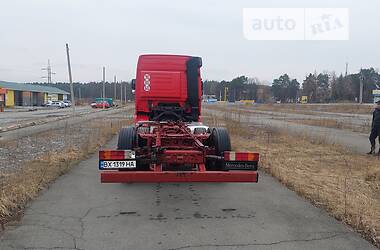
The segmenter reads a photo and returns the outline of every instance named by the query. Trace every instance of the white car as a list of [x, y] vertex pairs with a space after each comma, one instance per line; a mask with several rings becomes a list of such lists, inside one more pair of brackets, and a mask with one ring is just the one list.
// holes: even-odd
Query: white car
[[64, 101], [63, 102], [66, 108], [67, 107], [71, 107], [72, 103], [71, 105], [71, 101], [66, 100]]
[[66, 107], [64, 103], [65, 102], [59, 101], [48, 101], [46, 104], [47, 107], [51, 107], [64, 108]]

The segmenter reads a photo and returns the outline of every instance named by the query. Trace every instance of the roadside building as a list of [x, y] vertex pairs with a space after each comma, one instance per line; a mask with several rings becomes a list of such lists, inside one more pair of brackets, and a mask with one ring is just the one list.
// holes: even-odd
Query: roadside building
[[2, 89], [0, 89], [0, 112], [3, 112], [4, 111], [5, 101], [6, 90]]
[[50, 100], [52, 101], [67, 100], [69, 93], [65, 91], [58, 88], [47, 86], [29, 84], [17, 83], [8, 82], [0, 81], [0, 93], [2, 93], [5, 103], [5, 107], [22, 106], [40, 106], [46, 103]]

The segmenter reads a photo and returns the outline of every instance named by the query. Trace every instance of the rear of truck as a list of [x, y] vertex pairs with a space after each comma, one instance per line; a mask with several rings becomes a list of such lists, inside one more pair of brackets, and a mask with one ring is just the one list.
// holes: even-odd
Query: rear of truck
[[122, 128], [119, 134], [117, 150], [103, 150], [99, 152], [99, 165], [101, 182], [108, 183], [137, 182], [258, 182], [257, 168], [259, 160], [259, 154], [255, 152], [235, 152], [231, 150], [230, 136], [225, 128], [211, 128], [201, 122], [202, 82], [200, 72], [202, 61], [199, 57], [176, 55], [143, 55], [139, 57], [137, 68], [136, 79], [132, 86], [135, 90], [135, 126]]

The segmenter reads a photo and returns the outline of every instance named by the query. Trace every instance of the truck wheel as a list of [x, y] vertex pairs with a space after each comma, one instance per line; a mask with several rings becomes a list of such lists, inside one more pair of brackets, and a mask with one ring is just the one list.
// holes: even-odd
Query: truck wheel
[[136, 138], [136, 132], [134, 127], [133, 126], [129, 126], [129, 127], [122, 128], [119, 132], [117, 149], [120, 150], [133, 150], [135, 146]]
[[[135, 128], [132, 126], [128, 126], [130, 127], [122, 128], [119, 132], [117, 149], [120, 150], [132, 150], [136, 147], [137, 135]], [[136, 170], [149, 170], [149, 164], [147, 164], [137, 163], [137, 167]], [[119, 171], [130, 171], [130, 169], [119, 169]]]
[[226, 128], [219, 128], [221, 127], [212, 129], [212, 135], [211, 133], [212, 140], [214, 144], [216, 153], [218, 156], [222, 156], [224, 151], [231, 151], [231, 147], [230, 138], [228, 132]]
[[[223, 128], [213, 128], [212, 131], [210, 138], [210, 141], [208, 142], [209, 146], [213, 146], [215, 149], [215, 154], [219, 156], [223, 156], [223, 152], [225, 151], [229, 151], [231, 150], [231, 146], [230, 139], [227, 129]], [[207, 160], [206, 161], [206, 169], [209, 170], [224, 170], [224, 165], [222, 161], [211, 159]]]

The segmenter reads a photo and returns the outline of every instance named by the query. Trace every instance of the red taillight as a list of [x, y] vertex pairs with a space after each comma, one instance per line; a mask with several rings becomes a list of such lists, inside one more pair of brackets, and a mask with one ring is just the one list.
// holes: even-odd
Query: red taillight
[[224, 152], [224, 160], [227, 161], [259, 161], [259, 153], [247, 152], [241, 152], [228, 151]]
[[123, 150], [110, 150], [106, 151], [99, 151], [99, 159], [102, 160], [124, 160], [125, 158], [125, 151]]

